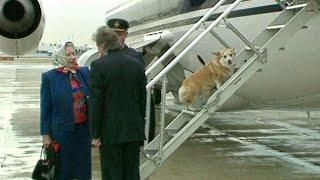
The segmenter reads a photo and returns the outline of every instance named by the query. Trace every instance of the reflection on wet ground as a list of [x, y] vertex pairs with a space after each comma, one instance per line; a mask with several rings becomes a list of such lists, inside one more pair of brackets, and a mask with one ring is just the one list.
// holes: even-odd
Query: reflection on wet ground
[[179, 150], [173, 154], [153, 175], [151, 179], [229, 179], [320, 179], [320, 112], [312, 110], [310, 119], [307, 118], [306, 112], [290, 111], [266, 111], [246, 111], [217, 113], [210, 119], [187, 140]]
[[40, 78], [39, 74], [50, 66], [38, 65], [8, 65], [0, 64], [0, 122], [0, 139], [1, 143], [0, 154], [0, 179], [29, 179], [25, 177], [30, 177], [30, 172], [33, 168], [35, 163], [39, 157], [39, 152], [41, 145], [41, 140], [39, 134], [38, 124], [39, 118], [39, 86]]
[[[268, 179], [320, 179], [320, 111], [310, 111], [311, 118], [307, 118], [306, 112], [292, 111], [268, 111], [246, 111], [222, 113], [218, 113], [209, 120], [180, 147], [165, 163], [154, 172], [150, 179], [155, 180], [165, 179], [172, 180], [182, 179], [186, 180], [237, 179], [256, 179], [261, 180]], [[39, 135], [39, 95], [40, 73], [52, 67], [48, 65], [37, 65], [26, 62], [20, 63], [0, 63], [0, 179], [30, 179], [31, 172], [40, 155], [41, 139]], [[94, 149], [93, 179], [100, 179], [98, 153]]]

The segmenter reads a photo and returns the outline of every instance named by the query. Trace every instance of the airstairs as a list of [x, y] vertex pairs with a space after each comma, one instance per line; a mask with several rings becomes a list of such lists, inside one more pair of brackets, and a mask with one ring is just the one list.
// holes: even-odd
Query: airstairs
[[[190, 136], [211, 116], [248, 80], [267, 63], [272, 63], [272, 58], [278, 51], [299, 29], [305, 25], [308, 20], [319, 12], [320, 0], [297, 0], [293, 1], [285, 0], [276, 0], [283, 9], [281, 13], [255, 38], [251, 41], [247, 39], [228, 21], [228, 16], [243, 0], [236, 0], [198, 36], [165, 67], [160, 72], [154, 73], [165, 59], [184, 41], [218, 9], [226, 0], [221, 0], [213, 7], [188, 31], [152, 65], [147, 69], [146, 74], [150, 80], [147, 85], [147, 114], [146, 133], [148, 130], [149, 123], [148, 123], [150, 107], [150, 88], [162, 80], [162, 98], [160, 120], [160, 133], [149, 143], [145, 145], [143, 153], [146, 158], [140, 165], [141, 180], [149, 177], [156, 168], [158, 167]], [[213, 94], [209, 99], [206, 105], [198, 112], [184, 110], [165, 127], [165, 99], [167, 82], [166, 75], [181, 59], [184, 55], [194, 47], [206, 34], [210, 33], [226, 47], [230, 46], [218, 34], [214, 32], [214, 27], [222, 25], [234, 32], [247, 46], [236, 55], [236, 62], [241, 65], [240, 69]]]

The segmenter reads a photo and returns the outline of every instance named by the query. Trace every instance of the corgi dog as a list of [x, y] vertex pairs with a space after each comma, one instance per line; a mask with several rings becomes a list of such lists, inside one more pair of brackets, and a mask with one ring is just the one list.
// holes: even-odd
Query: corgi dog
[[223, 84], [234, 72], [236, 64], [235, 61], [235, 48], [228, 48], [212, 54], [217, 55], [209, 64], [205, 65], [184, 80], [181, 87], [179, 89], [179, 96], [180, 102], [187, 105], [190, 110], [191, 107], [196, 108], [200, 108], [207, 101], [211, 94]]

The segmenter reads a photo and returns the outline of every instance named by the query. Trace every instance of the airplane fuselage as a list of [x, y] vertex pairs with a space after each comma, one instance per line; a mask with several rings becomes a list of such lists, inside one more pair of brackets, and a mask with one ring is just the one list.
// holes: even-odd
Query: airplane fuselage
[[[261, 108], [294, 107], [298, 108], [313, 107], [318, 107], [320, 100], [320, 86], [319, 82], [320, 72], [318, 68], [320, 65], [320, 54], [319, 50], [320, 44], [320, 16], [314, 17], [284, 45], [279, 50], [277, 55], [273, 57], [272, 63], [266, 64], [263, 69], [254, 76], [244, 85], [237, 92], [229, 106], [235, 108], [240, 107]], [[117, 11], [115, 9], [107, 14], [106, 20], [112, 17], [118, 17], [128, 19], [131, 25], [129, 36], [127, 40], [128, 43], [142, 41], [146, 36], [146, 34], [157, 31], [163, 31], [170, 32], [172, 37], [168, 42], [169, 46], [175, 42], [203, 16], [216, 1], [206, 1], [199, 5], [192, 6], [190, 1], [177, 0], [159, 1], [153, 0], [137, 1], [133, 0], [128, 2], [131, 5]], [[249, 0], [241, 3], [229, 17], [229, 21], [249, 40], [254, 38], [281, 12], [281, 8], [274, 0]], [[224, 48], [222, 44], [213, 37], [212, 35], [208, 34], [189, 52], [185, 55], [180, 64], [184, 69], [185, 77], [202, 66], [197, 59], [196, 55], [201, 55], [207, 63], [213, 58], [211, 52]], [[240, 41], [231, 31], [223, 27], [218, 27], [213, 29], [231, 46], [239, 51], [245, 47], [245, 44]], [[201, 33], [204, 27], [195, 31], [186, 42], [181, 44], [174, 52], [175, 55], [182, 51], [192, 39]], [[229, 5], [225, 5], [218, 9], [209, 19], [209, 24]], [[142, 8], [147, 11], [141, 11]]]

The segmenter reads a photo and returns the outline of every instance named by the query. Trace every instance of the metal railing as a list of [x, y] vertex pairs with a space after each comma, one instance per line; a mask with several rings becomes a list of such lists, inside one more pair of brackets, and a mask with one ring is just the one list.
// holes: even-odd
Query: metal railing
[[[213, 23], [209, 26], [195, 39], [174, 59], [158, 74], [153, 78], [155, 79], [148, 79], [148, 84], [146, 85], [147, 91], [146, 114], [146, 121], [145, 128], [146, 140], [144, 144], [148, 144], [149, 138], [150, 121], [151, 101], [151, 87], [156, 83], [169, 71], [175, 66], [185, 54], [209, 32], [212, 33], [212, 29], [216, 26], [232, 12], [232, 10], [243, 0], [237, 0], [227, 8]], [[178, 45], [182, 42], [198, 27], [206, 20], [210, 17], [210, 15], [222, 5], [225, 1], [226, 0], [221, 0], [204, 16], [186, 33], [170, 48], [146, 71], [146, 75], [153, 71], [152, 70], [169, 56]], [[225, 43], [226, 45], [224, 46], [230, 46]]]
[[[209, 33], [212, 28], [216, 26], [225, 18], [229, 15], [232, 11], [242, 0], [237, 0], [232, 4], [207, 28], [195, 39], [174, 59], [155, 77], [147, 84], [146, 88], [149, 89], [156, 83], [168, 72], [181, 60], [183, 56], [191, 50], [205, 35]], [[155, 63], [147, 70], [146, 74], [150, 73], [152, 69], [158, 65], [159, 64], [172, 52], [174, 48], [170, 48], [159, 60], [156, 61], [159, 63]], [[224, 0], [220, 0], [219, 3], [223, 1], [224, 3]], [[173, 46], [171, 47], [175, 47], [177, 46]], [[186, 35], [185, 39], [187, 37]], [[170, 53], [169, 51], [170, 49]]]
[[[279, 36], [284, 34], [286, 39], [290, 39], [293, 33], [293, 30], [285, 30], [279, 31], [281, 34], [274, 33], [272, 37], [258, 35], [257, 39], [259, 38], [266, 39], [262, 45], [256, 47], [229, 22], [224, 17], [231, 12], [234, 7], [241, 2], [241, 0], [235, 1], [236, 5], [227, 9], [228, 13], [223, 16], [222, 14], [220, 21], [218, 20], [214, 21], [205, 31], [207, 33], [222, 20], [225, 20], [225, 24], [248, 46], [250, 51], [253, 53], [249, 61], [245, 64], [209, 98], [208, 102], [205, 107], [192, 118], [187, 121], [177, 118], [173, 121], [179, 120], [182, 122], [178, 123], [187, 122], [187, 123], [174, 130], [177, 132], [173, 135], [169, 132], [165, 132], [165, 112], [166, 100], [167, 80], [165, 72], [163, 76], [158, 75], [156, 76], [162, 79], [162, 93], [161, 100], [162, 98], [160, 124], [160, 132], [157, 140], [155, 139], [158, 144], [158, 148], [156, 153], [149, 153], [152, 155], [148, 162], [141, 167], [140, 168], [144, 173], [143, 179], [151, 174], [154, 169], [158, 166], [174, 152], [204, 121], [209, 118], [209, 113], [214, 112], [236, 92], [249, 78], [254, 75], [264, 62], [257, 64], [257, 57], [262, 60], [266, 58], [264, 49], [268, 49], [274, 56], [278, 50], [279, 40], [287, 41]], [[301, 26], [302, 16], [298, 16], [295, 23], [290, 23], [288, 27], [294, 28], [296, 32]], [[185, 50], [174, 59], [175, 60], [179, 61], [184, 54], [196, 43], [202, 38], [197, 37], [187, 48], [189, 49]], [[277, 19], [273, 21], [276, 22], [280, 19], [288, 19], [281, 15], [277, 17]], [[154, 150], [155, 146], [151, 142], [152, 147], [150, 146], [148, 150]], [[301, 9], [307, 5], [299, 5]], [[173, 136], [169, 139], [165, 136]], [[211, 105], [214, 105], [210, 112]], [[290, 16], [291, 18], [296, 17], [297, 16]], [[290, 18], [288, 22], [293, 21]], [[290, 7], [294, 9], [298, 7]], [[311, 18], [303, 14], [307, 18]], [[272, 44], [271, 40], [275, 40]], [[299, 10], [300, 14], [303, 12]], [[243, 57], [244, 60], [247, 57]], [[171, 128], [166, 130], [172, 130]], [[166, 70], [164, 69], [161, 73]], [[150, 81], [147, 86], [151, 83]], [[152, 85], [150, 85], [149, 90]], [[244, 51], [246, 51], [245, 47]]]
[[192, 26], [192, 28], [187, 31], [177, 42], [162, 55], [159, 59], [146, 70], [146, 75], [149, 75], [156, 66], [157, 66], [167, 58], [182, 42], [188, 38], [191, 33], [195, 30], [204, 22], [210, 17], [212, 13], [218, 9], [226, 0], [220, 0], [217, 4], [206, 13], [197, 23]]
[[162, 82], [161, 102], [161, 107], [160, 120], [159, 124], [160, 128], [159, 132], [160, 138], [158, 146], [158, 162], [159, 164], [162, 160], [162, 155], [164, 142], [165, 118], [166, 113], [165, 110], [166, 100], [167, 80], [166, 76], [164, 76]]

